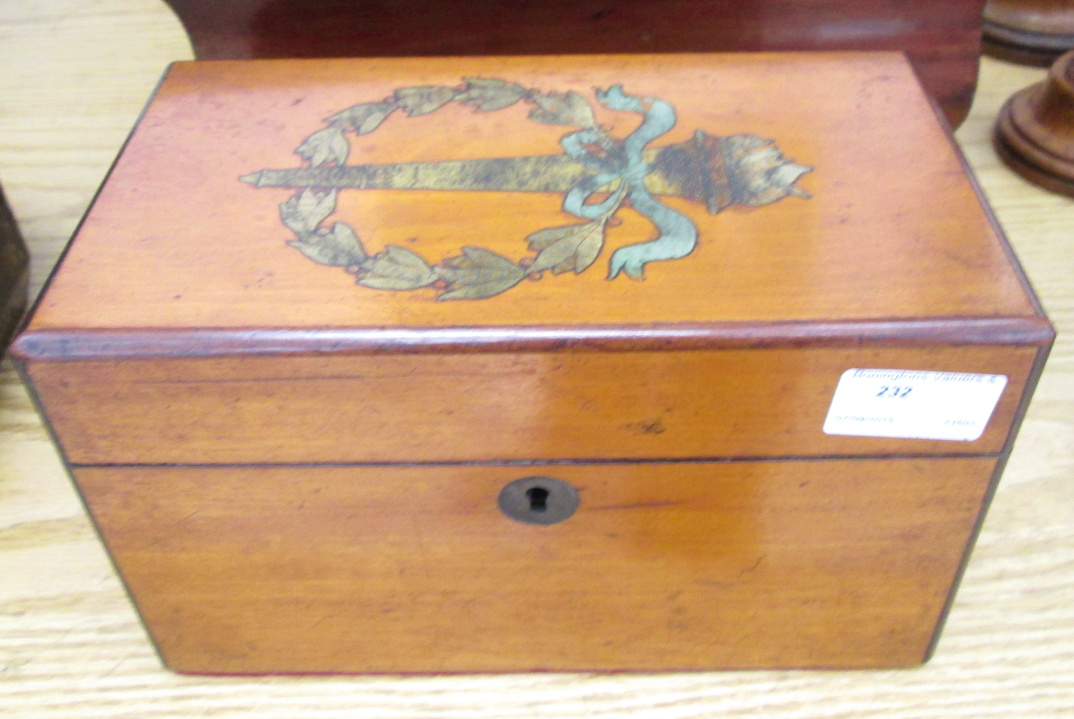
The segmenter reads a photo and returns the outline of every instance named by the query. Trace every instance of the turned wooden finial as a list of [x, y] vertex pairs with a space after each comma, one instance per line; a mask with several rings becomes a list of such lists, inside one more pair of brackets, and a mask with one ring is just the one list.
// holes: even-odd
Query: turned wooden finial
[[1013, 169], [1029, 181], [1051, 191], [1074, 196], [1074, 50], [1060, 57], [1053, 65], [1046, 80], [1029, 87], [1013, 95], [1001, 109], [995, 133], [995, 146], [1000, 157]]
[[984, 11], [983, 43], [985, 53], [1004, 60], [1020, 64], [1048, 67], [1062, 54], [1074, 47], [1074, 0], [987, 0]]

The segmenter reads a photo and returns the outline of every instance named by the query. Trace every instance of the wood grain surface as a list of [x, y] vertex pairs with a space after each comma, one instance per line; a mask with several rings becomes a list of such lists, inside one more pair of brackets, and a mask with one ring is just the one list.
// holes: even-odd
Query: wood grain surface
[[[1072, 517], [1074, 458], [1074, 340], [1073, 248], [1074, 202], [1034, 189], [1001, 166], [989, 146], [989, 133], [1000, 105], [1013, 92], [1043, 77], [1041, 72], [985, 60], [981, 92], [959, 138], [1060, 334], [933, 660], [919, 670], [874, 672], [751, 672], [613, 676], [555, 674], [458, 677], [288, 679], [205, 679], [178, 677], [161, 668], [11, 367], [6, 362], [0, 375], [0, 667], [0, 706], [11, 717], [353, 716], [404, 717], [622, 716], [637, 717], [887, 717], [910, 718], [1071, 716], [1074, 691], [1074, 521]], [[191, 56], [178, 24], [162, 5], [146, 0], [117, 0], [99, 4], [52, 0], [0, 5], [0, 56], [7, 71], [0, 80], [6, 111], [0, 118], [0, 175], [33, 253], [33, 288], [39, 288], [167, 61]]]
[[[808, 666], [834, 668], [913, 666], [924, 659], [997, 461], [993, 458], [645, 464], [417, 467], [82, 468], [74, 472], [90, 509], [167, 664], [178, 671], [197, 673], [456, 672], [694, 669]], [[574, 486], [581, 498], [576, 513], [552, 526], [525, 525], [507, 518], [496, 505], [499, 492], [509, 481], [532, 476], [553, 477]]]
[[[738, 457], [937, 455], [999, 454], [1003, 451], [1038, 352], [1037, 347], [864, 347], [702, 351], [448, 354], [346, 356], [112, 359], [29, 363], [28, 372], [71, 464], [224, 464], [507, 461], [589, 459], [712, 459]], [[831, 436], [822, 431], [831, 398], [844, 370], [865, 367], [1004, 375], [1010, 379], [983, 435], [973, 442]]]
[[[809, 321], [1029, 316], [1035, 311], [932, 108], [904, 58], [892, 53], [753, 54], [731, 55], [372, 59], [187, 63], [172, 66], [69, 249], [29, 329], [351, 328], [540, 327], [728, 322]], [[664, 100], [674, 108], [674, 126], [651, 143], [654, 148], [689, 141], [698, 129], [717, 138], [745, 133], [773, 139], [783, 155], [813, 169], [795, 183], [812, 197], [789, 196], [761, 206], [733, 205], [714, 215], [693, 199], [664, 196], [659, 200], [697, 226], [697, 247], [679, 259], [649, 262], [638, 279], [608, 273], [616, 255], [655, 238], [653, 223], [633, 207], [615, 213], [585, 271], [532, 275], [491, 299], [439, 301], [433, 286], [394, 291], [359, 285], [344, 268], [315, 263], [288, 242], [297, 236], [280, 221], [281, 205], [298, 195], [296, 188], [252, 185], [237, 179], [264, 170], [303, 167], [295, 150], [333, 115], [411, 87], [452, 89], [474, 76], [516, 83], [520, 91], [573, 93], [611, 138], [624, 139], [639, 125], [639, 112], [611, 111], [595, 103], [593, 89], [621, 85], [625, 93]], [[370, 257], [395, 246], [434, 266], [468, 246], [493, 252], [507, 263], [541, 260], [527, 255], [526, 238], [545, 229], [581, 224], [562, 208], [565, 192], [506, 192], [343, 188], [321, 226], [349, 225]], [[395, 111], [367, 134], [343, 131], [347, 166], [562, 155], [564, 138], [579, 129], [570, 124], [534, 122], [532, 102], [516, 102], [487, 113], [454, 101], [416, 117]]]

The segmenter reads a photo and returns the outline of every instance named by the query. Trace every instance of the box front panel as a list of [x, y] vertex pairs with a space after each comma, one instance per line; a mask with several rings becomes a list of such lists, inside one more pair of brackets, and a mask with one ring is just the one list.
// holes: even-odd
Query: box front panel
[[[78, 468], [76, 480], [167, 665], [184, 672], [401, 672], [703, 669], [729, 667], [887, 667], [913, 665], [923, 660], [988, 488], [996, 459], [930, 459], [508, 466], [341, 467]], [[508, 482], [533, 475], [557, 478], [575, 487], [581, 500], [573, 516], [548, 526], [520, 523], [501, 512], [497, 497]]]
[[[28, 370], [71, 464], [216, 464], [414, 462], [604, 459], [710, 459], [744, 457], [995, 454], [1002, 451], [1038, 351], [1035, 347], [965, 346], [904, 348], [876, 347], [654, 352], [575, 352], [459, 355], [271, 356], [32, 363]], [[885, 438], [826, 434], [823, 428], [840, 376], [850, 368], [913, 370], [1001, 375], [1009, 379], [981, 437], [973, 441]]]

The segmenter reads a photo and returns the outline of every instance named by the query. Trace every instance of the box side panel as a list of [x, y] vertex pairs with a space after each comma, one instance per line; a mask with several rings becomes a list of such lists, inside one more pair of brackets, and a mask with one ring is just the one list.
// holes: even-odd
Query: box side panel
[[[654, 670], [771, 667], [897, 667], [922, 662], [989, 482], [995, 459], [929, 459], [541, 466], [265, 468], [81, 468], [75, 476], [167, 665], [179, 671], [199, 673], [524, 671], [529, 670]], [[506, 483], [528, 474], [557, 477], [576, 487], [582, 500], [575, 514], [559, 524], [539, 526], [509, 520], [497, 507], [497, 496]]]
[[[896, 455], [995, 454], [1002, 451], [1033, 364], [1037, 348], [965, 346], [961, 347], [785, 349], [663, 352], [267, 357], [48, 362], [30, 362], [28, 372], [71, 464], [156, 464], [457, 462]], [[1009, 379], [985, 432], [973, 442], [827, 435], [822, 429], [840, 376], [850, 368], [917, 370], [1004, 375]]]

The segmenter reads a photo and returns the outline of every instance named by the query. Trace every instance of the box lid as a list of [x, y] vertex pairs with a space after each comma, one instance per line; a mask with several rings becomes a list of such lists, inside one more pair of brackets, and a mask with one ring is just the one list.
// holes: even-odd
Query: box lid
[[223, 62], [177, 63], [170, 68], [69, 248], [18, 347], [22, 355], [219, 351], [466, 345], [557, 347], [572, 342], [705, 345], [715, 343], [913, 335], [946, 340], [1045, 342], [1052, 332], [952, 142], [901, 54], [837, 53]]

